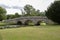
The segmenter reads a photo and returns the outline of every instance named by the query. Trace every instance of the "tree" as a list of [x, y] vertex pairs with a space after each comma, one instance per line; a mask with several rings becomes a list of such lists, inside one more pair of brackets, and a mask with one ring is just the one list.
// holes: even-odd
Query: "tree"
[[30, 16], [37, 16], [37, 13], [35, 9], [34, 8], [31, 12]]
[[9, 14], [8, 16], [7, 14], [7, 19], [11, 19], [15, 18], [15, 15]]
[[17, 13], [15, 13], [15, 18], [19, 17], [21, 16]]
[[45, 13], [46, 12], [40, 12], [40, 16], [46, 16]]
[[7, 15], [7, 19], [11, 19], [20, 17], [22, 15], [20, 15], [16, 12], [14, 15], [12, 14]]
[[7, 19], [6, 18], [6, 14], [7, 12], [5, 8], [1, 7], [0, 8], [0, 21]]
[[24, 10], [26, 11], [26, 15], [29, 16], [34, 9], [33, 6], [27, 4], [27, 5], [24, 6]]
[[54, 4], [53, 2], [49, 8], [48, 8], [46, 12], [46, 16], [53, 21], [59, 24], [60, 24], [60, 1], [54, 1]]
[[45, 14], [40, 12], [40, 10], [36, 10], [32, 5], [26, 5], [25, 4], [24, 9], [26, 13], [25, 16], [45, 16]]

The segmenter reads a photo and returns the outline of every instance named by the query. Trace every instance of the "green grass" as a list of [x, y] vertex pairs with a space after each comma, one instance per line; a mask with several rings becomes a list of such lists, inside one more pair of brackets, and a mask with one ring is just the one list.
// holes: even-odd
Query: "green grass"
[[5, 26], [6, 24], [7, 23], [0, 22], [0, 26]]
[[[0, 28], [0, 33], [2, 38], [4, 39], [2, 40], [60, 40], [60, 26], [55, 25], [57, 26], [52, 25], [50, 26], [37, 26], [29, 27], [31, 26], [27, 27], [16, 28], [8, 29], [3, 29], [1, 30]], [[1, 39], [0, 38], [0, 40], [1, 40]]]
[[0, 40], [2, 40], [2, 37], [0, 33]]

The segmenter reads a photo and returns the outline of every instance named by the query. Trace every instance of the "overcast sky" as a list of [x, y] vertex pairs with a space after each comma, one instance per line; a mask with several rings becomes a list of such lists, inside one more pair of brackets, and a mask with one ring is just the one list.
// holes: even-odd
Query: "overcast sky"
[[[22, 7], [22, 8], [27, 4], [33, 5], [32, 6], [36, 9], [40, 9], [38, 10], [43, 11], [47, 9], [47, 7], [55, 0], [0, 0], [0, 5], [4, 4], [5, 5], [11, 7], [15, 6], [18, 7]], [[21, 13], [20, 10], [20, 9], [7, 8], [6, 7], [7, 13], [8, 14], [14, 14], [16, 12]]]

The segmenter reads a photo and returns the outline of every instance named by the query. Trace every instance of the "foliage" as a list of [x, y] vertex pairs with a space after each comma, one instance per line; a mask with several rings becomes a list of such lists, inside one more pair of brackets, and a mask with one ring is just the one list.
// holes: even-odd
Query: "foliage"
[[47, 9], [46, 14], [47, 17], [53, 21], [59, 24], [60, 24], [60, 18], [59, 20], [60, 16], [60, 1], [55, 1], [55, 2], [51, 4], [51, 6]]
[[28, 5], [28, 4], [24, 6], [24, 9], [26, 13], [25, 16], [43, 16], [45, 14], [40, 13], [40, 10], [36, 10], [32, 5]]
[[40, 12], [40, 16], [46, 16], [45, 13], [46, 12]]
[[18, 14], [20, 13], [15, 13], [15, 18], [22, 16]]
[[7, 19], [11, 19], [15, 18], [15, 15], [9, 14], [11, 15], [7, 15]]
[[5, 8], [1, 7], [0, 8], [0, 21], [7, 19], [6, 18], [6, 12], [7, 12]]
[[25, 23], [25, 25], [33, 26], [34, 24], [31, 20], [27, 20]]
[[40, 25], [43, 26], [45, 26], [47, 24], [43, 21], [41, 21]]
[[24, 9], [26, 12], [27, 16], [30, 15], [32, 10], [34, 9], [33, 6], [29, 5], [26, 5], [25, 4]]
[[13, 14], [15, 15], [11, 14], [7, 15], [7, 19], [11, 19], [16, 18], [22, 16], [17, 13]]

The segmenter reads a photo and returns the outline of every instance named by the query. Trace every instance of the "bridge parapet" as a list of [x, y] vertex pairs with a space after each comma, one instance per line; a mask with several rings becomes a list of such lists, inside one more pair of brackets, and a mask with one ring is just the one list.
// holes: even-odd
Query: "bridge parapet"
[[24, 16], [26, 17], [22, 17], [11, 19], [5, 21], [8, 22], [13, 22], [17, 23], [19, 21], [23, 23], [23, 24], [28, 20], [30, 20], [34, 22], [35, 24], [39, 21], [46, 21], [44, 22], [49, 23], [50, 20], [45, 16]]

